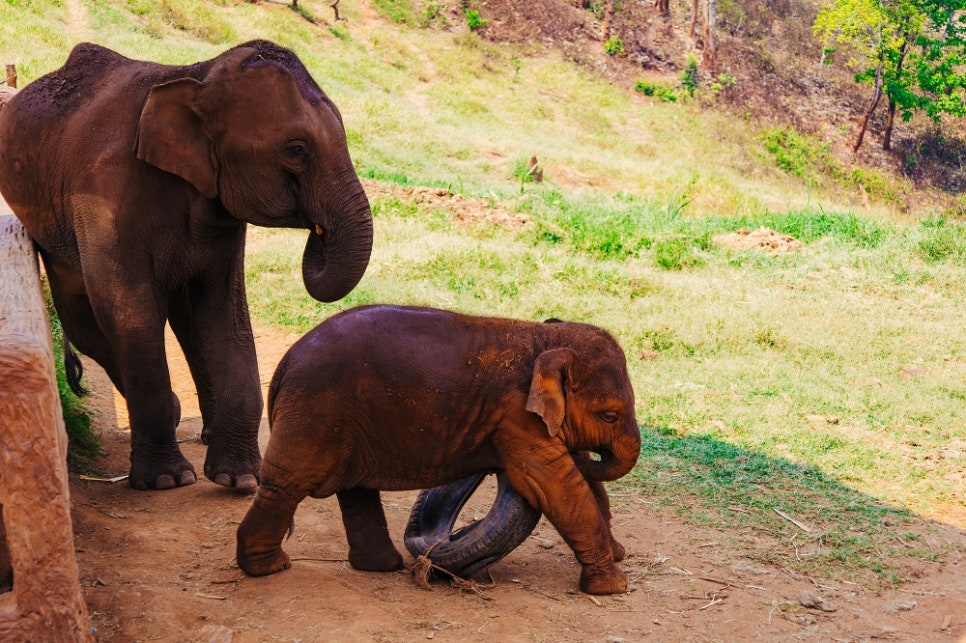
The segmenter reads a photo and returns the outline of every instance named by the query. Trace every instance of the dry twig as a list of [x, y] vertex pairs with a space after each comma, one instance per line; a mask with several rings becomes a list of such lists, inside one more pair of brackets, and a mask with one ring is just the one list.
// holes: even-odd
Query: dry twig
[[785, 519], [801, 529], [810, 534], [812, 530], [807, 526], [793, 518], [787, 514], [775, 508], [772, 510], [781, 517]]

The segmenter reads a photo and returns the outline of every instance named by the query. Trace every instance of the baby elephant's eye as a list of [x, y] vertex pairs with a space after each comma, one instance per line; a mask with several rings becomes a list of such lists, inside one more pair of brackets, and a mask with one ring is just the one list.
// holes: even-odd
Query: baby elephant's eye
[[601, 419], [605, 422], [611, 424], [616, 422], [619, 418], [619, 414], [615, 412], [611, 411], [603, 411], [598, 414]]

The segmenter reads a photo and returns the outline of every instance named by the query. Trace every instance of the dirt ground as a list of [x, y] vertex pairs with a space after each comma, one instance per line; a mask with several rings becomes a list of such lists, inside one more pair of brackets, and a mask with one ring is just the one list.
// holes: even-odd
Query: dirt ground
[[[686, 524], [669, 512], [656, 510], [638, 496], [614, 494], [615, 533], [629, 550], [622, 566], [632, 579], [628, 594], [595, 598], [577, 592], [579, 566], [552, 526], [543, 521], [525, 543], [492, 568], [480, 591], [459, 590], [440, 580], [430, 589], [419, 589], [410, 572], [368, 573], [354, 571], [344, 560], [348, 550], [336, 499], [306, 500], [297, 511], [295, 533], [285, 546], [294, 559], [291, 570], [266, 578], [247, 578], [234, 563], [235, 531], [252, 498], [222, 489], [203, 477], [193, 486], [163, 492], [131, 490], [126, 483], [85, 480], [71, 473], [73, 515], [80, 578], [99, 641], [247, 642], [264, 641], [560, 641], [638, 641], [835, 640], [966, 641], [966, 530], [938, 523], [930, 538], [932, 545], [959, 544], [942, 565], [911, 559], [907, 575], [915, 580], [880, 594], [854, 584], [803, 577], [782, 566], [771, 567], [745, 559], [729, 547], [727, 534]], [[125, 406], [96, 365], [87, 360], [88, 383], [92, 384], [95, 421], [103, 432], [104, 466], [111, 474], [127, 473], [129, 436]], [[184, 418], [178, 432], [182, 448], [200, 472], [204, 459], [200, 415], [183, 356], [169, 337], [174, 385], [182, 401]], [[294, 337], [259, 328], [256, 338], [263, 385]], [[408, 564], [414, 563], [402, 545], [402, 533], [415, 492], [382, 494], [391, 531]], [[485, 491], [474, 496], [463, 516], [482, 516], [489, 506]], [[267, 422], [262, 423], [261, 442], [267, 442]]]

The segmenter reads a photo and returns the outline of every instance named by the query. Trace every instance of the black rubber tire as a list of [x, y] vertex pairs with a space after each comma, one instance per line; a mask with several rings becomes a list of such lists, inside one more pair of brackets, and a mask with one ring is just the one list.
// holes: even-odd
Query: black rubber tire
[[505, 473], [500, 470], [497, 475], [497, 492], [495, 501], [485, 517], [470, 524], [453, 533], [454, 524], [464, 505], [488, 474], [474, 475], [449, 484], [422, 491], [414, 503], [404, 536], [404, 545], [415, 558], [426, 554], [433, 564], [465, 579], [500, 560], [518, 546], [530, 535], [540, 518], [541, 512], [533, 507], [508, 484]]

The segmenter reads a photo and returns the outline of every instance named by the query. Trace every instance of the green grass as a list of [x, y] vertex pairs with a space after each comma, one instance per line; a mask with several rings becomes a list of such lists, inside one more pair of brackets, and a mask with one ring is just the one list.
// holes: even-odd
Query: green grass
[[[342, 112], [359, 174], [389, 185], [445, 187], [476, 203], [493, 204], [527, 217], [531, 224], [518, 229], [455, 222], [448, 207], [426, 207], [399, 195], [374, 194], [375, 245], [369, 270], [355, 291], [337, 304], [311, 301], [301, 283], [299, 263], [305, 232], [252, 228], [246, 261], [250, 307], [256, 323], [302, 332], [346, 307], [377, 302], [418, 304], [530, 319], [554, 317], [593, 323], [610, 329], [626, 350], [644, 434], [641, 464], [622, 484], [658, 510], [679, 513], [687, 522], [733, 530], [735, 549], [778, 565], [875, 584], [901, 581], [903, 551], [894, 547], [924, 530], [919, 515], [966, 524], [962, 471], [966, 441], [966, 343], [961, 328], [966, 315], [966, 224], [939, 211], [899, 211], [904, 180], [841, 165], [815, 140], [706, 109], [701, 100], [662, 101], [656, 88], [679, 86], [679, 78], [641, 81], [637, 92], [617, 87], [558, 57], [490, 43], [474, 33], [447, 30], [442, 5], [390, 0], [372, 3], [382, 20], [370, 20], [353, 1], [339, 5], [348, 22], [335, 22], [326, 2], [300, 1], [318, 24], [273, 3], [87, 0], [89, 36], [130, 56], [182, 64], [209, 57], [235, 42], [266, 36], [294, 49]], [[60, 65], [79, 34], [69, 32], [63, 2], [0, 2], [0, 58], [17, 63], [24, 83]], [[783, 257], [723, 248], [713, 241], [720, 233], [769, 227], [804, 242], [801, 251]], [[532, 155], [538, 157], [544, 182], [523, 182], [521, 169]], [[815, 527], [807, 536], [774, 510]], [[856, 210], [860, 185], [872, 199], [870, 209]], [[943, 555], [917, 548], [916, 556]], [[751, 530], [753, 545], [739, 536]]]
[[46, 281], [44, 281], [44, 292], [46, 305], [51, 322], [58, 391], [60, 397], [68, 443], [68, 465], [71, 471], [80, 472], [94, 471], [97, 467], [96, 460], [101, 454], [101, 435], [91, 426], [91, 419], [81, 399], [74, 395], [67, 383], [63, 360], [63, 330], [55, 311]]

